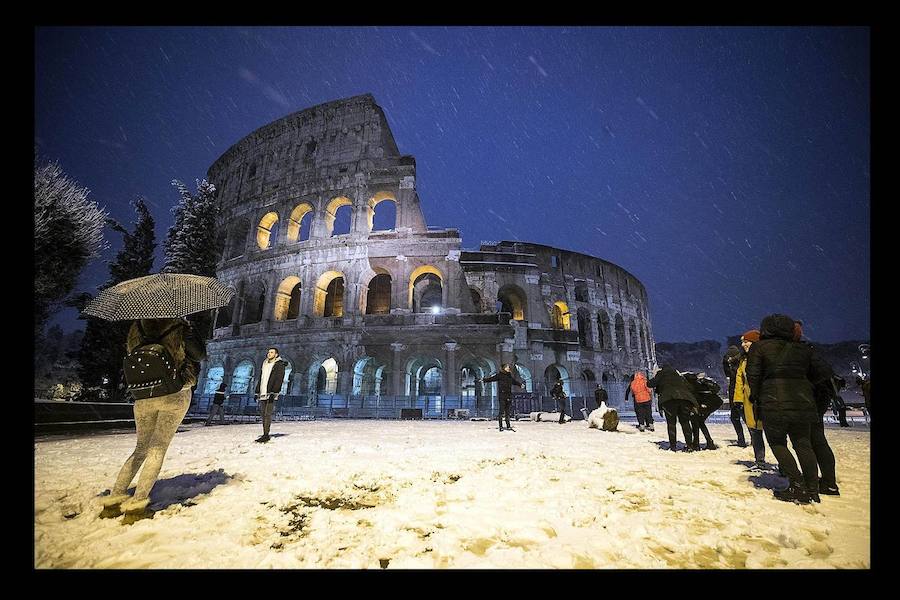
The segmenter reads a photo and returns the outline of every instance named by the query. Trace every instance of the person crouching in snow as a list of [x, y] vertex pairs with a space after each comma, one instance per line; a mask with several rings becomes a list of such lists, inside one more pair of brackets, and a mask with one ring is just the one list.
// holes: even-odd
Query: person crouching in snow
[[587, 420], [588, 428], [596, 428], [605, 431], [616, 431], [619, 421], [618, 413], [616, 409], [607, 407], [605, 402], [601, 402], [600, 407], [591, 412]]
[[645, 374], [641, 371], [636, 371], [629, 386], [626, 388], [625, 399], [626, 403], [630, 394], [634, 396], [634, 408], [638, 423], [638, 429], [643, 432], [645, 428], [654, 432], [652, 413], [651, 398], [652, 391], [647, 387], [647, 380]]
[[515, 385], [522, 388], [524, 384], [512, 375], [512, 367], [508, 362], [502, 366], [501, 370], [493, 375], [483, 379], [476, 379], [476, 383], [487, 382], [498, 382], [498, 396], [499, 404], [498, 421], [499, 431], [503, 431], [503, 420], [505, 416], [506, 430], [515, 431], [510, 424], [511, 398], [511, 387]]
[[[166, 395], [135, 400], [134, 408], [137, 440], [135, 449], [121, 468], [110, 494], [102, 500], [104, 508], [99, 517], [104, 518], [116, 517], [125, 512], [124, 523], [129, 524], [143, 518], [152, 517], [152, 512], [147, 510], [150, 491], [156, 481], [169, 446], [190, 405], [192, 387], [196, 385], [200, 362], [206, 357], [205, 345], [185, 319], [146, 319], [133, 322], [127, 337], [126, 347], [129, 354], [136, 348], [151, 340], [165, 348], [176, 363], [182, 387], [179, 391]], [[126, 492], [135, 476], [143, 465], [133, 497], [129, 497]]]
[[667, 429], [670, 451], [676, 451], [677, 442], [676, 423], [680, 423], [685, 440], [685, 452], [691, 452], [699, 434], [693, 428], [691, 422], [692, 417], [698, 412], [698, 404], [688, 383], [674, 368], [666, 363], [647, 383], [648, 387], [655, 388], [657, 393], [660, 412], [665, 416], [667, 423]]

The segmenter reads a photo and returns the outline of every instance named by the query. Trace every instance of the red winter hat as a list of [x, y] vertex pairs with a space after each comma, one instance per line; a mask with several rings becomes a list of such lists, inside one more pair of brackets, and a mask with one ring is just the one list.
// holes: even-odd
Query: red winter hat
[[755, 329], [754, 330], [750, 330], [744, 333], [741, 337], [741, 341], [748, 341], [754, 343], [758, 342], [760, 339], [760, 331]]

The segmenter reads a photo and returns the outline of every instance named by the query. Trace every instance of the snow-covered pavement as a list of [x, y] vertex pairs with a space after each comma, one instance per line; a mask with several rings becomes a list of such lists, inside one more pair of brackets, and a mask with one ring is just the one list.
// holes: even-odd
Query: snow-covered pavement
[[868, 568], [870, 564], [870, 452], [868, 428], [827, 428], [827, 436], [836, 454], [840, 497], [824, 496], [820, 505], [800, 506], [774, 500], [771, 489], [787, 483], [775, 474], [746, 472], [753, 450], [735, 446], [732, 425], [712, 424], [708, 427], [721, 449], [694, 453], [668, 452], [664, 423], [656, 423], [656, 432], [640, 432], [623, 422], [618, 433], [588, 429], [585, 423], [517, 422], [515, 432], [498, 432], [495, 422], [322, 420], [273, 424], [270, 443], [256, 443], [261, 425], [183, 426], [172, 443], [150, 501], [155, 517], [124, 526], [121, 519], [99, 519], [101, 494], [111, 486], [120, 467], [134, 447], [134, 432], [35, 439], [35, 566], [39, 568], [573, 568]]

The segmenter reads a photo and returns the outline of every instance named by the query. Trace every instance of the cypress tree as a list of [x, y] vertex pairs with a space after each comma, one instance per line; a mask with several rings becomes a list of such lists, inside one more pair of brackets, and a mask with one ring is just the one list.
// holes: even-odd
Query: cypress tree
[[[172, 184], [179, 192], [181, 200], [172, 210], [174, 217], [174, 224], [169, 228], [164, 245], [165, 251], [165, 265], [161, 272], [180, 273], [216, 277], [216, 265], [222, 253], [224, 238], [217, 229], [216, 224], [219, 212], [219, 205], [215, 186], [205, 179], [196, 183], [198, 188], [195, 195], [181, 182], [173, 179]], [[206, 340], [212, 337], [212, 311], [205, 311], [188, 317], [199, 334]]]

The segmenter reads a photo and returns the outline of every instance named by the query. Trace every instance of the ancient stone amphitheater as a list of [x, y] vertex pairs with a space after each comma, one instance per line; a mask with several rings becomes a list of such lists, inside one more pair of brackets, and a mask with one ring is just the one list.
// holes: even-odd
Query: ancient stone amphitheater
[[526, 385], [516, 399], [518, 412], [553, 406], [546, 394], [557, 377], [561, 377], [577, 419], [584, 404], [590, 410], [597, 381], [605, 383], [614, 406], [622, 401], [623, 383], [632, 372], [656, 366], [647, 294], [640, 281], [620, 267], [598, 258], [539, 244], [506, 241], [481, 245], [478, 250], [462, 250], [459, 229], [427, 227], [416, 190], [415, 157], [400, 154], [381, 107], [367, 94], [311, 107], [260, 128], [230, 147], [207, 171], [222, 200], [221, 226], [226, 242], [216, 275], [238, 291], [230, 306], [220, 309], [198, 388], [198, 410], [202, 410], [223, 378], [230, 389], [229, 413], [252, 413], [252, 394], [267, 347], [277, 347], [290, 366], [278, 405], [282, 417], [309, 415], [395, 418], [407, 413], [430, 418], [452, 415], [491, 416], [496, 415], [495, 385], [475, 382], [509, 361]]

